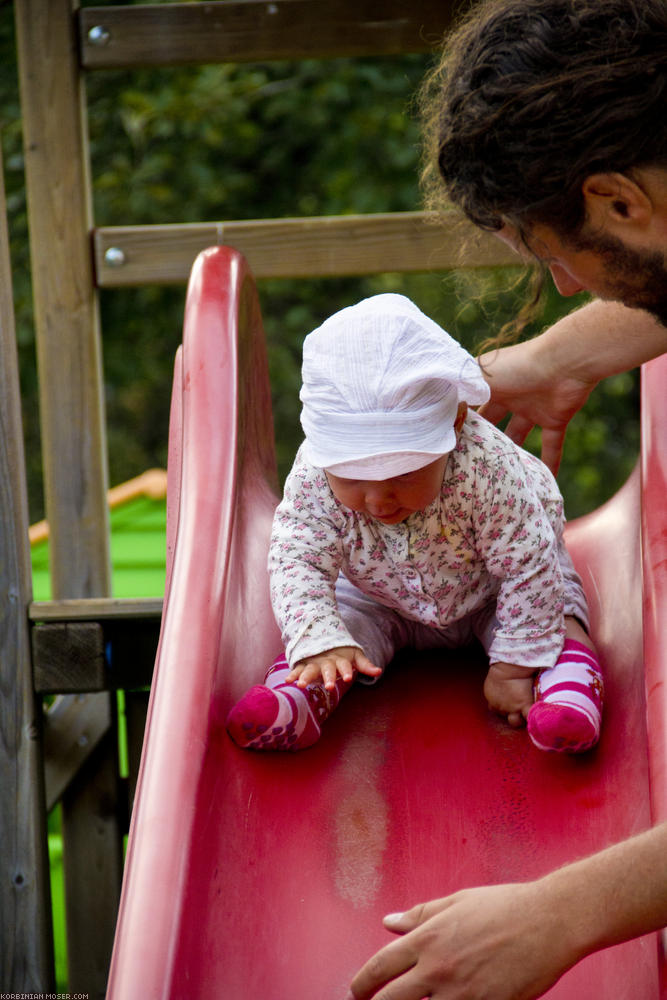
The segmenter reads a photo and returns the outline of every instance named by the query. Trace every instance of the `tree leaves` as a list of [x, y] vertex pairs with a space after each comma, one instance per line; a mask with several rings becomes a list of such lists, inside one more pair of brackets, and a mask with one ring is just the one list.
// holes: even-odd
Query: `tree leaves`
[[[151, 224], [413, 210], [421, 207], [418, 186], [419, 132], [409, 104], [429, 61], [424, 55], [396, 57], [341, 59], [97, 72], [86, 77], [95, 221], [99, 225]], [[285, 475], [301, 436], [299, 421], [300, 354], [303, 337], [330, 313], [365, 296], [386, 290], [403, 291], [472, 350], [513, 315], [526, 291], [511, 268], [474, 275], [467, 273], [399, 275], [387, 274], [362, 278], [260, 282], [260, 294], [268, 339], [280, 471]], [[181, 332], [184, 288], [152, 287], [106, 290], [101, 293], [104, 365], [111, 483], [116, 483], [166, 461], [167, 427], [173, 360]], [[37, 400], [20, 115], [11, 18], [0, 19], [0, 109], [13, 264], [15, 303], [22, 379], [31, 518], [42, 517]], [[598, 505], [620, 484], [633, 463], [637, 445], [637, 379], [630, 375], [610, 380], [592, 395], [584, 411], [571, 424], [560, 479], [570, 517]], [[573, 307], [551, 291], [537, 329]]]

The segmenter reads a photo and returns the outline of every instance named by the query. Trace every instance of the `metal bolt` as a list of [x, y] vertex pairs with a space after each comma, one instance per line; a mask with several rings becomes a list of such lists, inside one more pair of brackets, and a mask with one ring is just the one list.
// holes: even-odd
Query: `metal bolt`
[[110, 32], [102, 25], [96, 25], [91, 28], [88, 33], [88, 40], [91, 45], [99, 46], [99, 47], [107, 45], [110, 39]]
[[126, 257], [124, 251], [118, 247], [109, 247], [106, 251], [104, 257], [105, 263], [110, 267], [117, 268], [123, 266], [126, 262]]

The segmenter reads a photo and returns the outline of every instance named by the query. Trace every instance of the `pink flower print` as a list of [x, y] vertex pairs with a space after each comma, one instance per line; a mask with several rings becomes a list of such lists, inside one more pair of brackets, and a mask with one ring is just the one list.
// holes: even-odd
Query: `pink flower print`
[[603, 701], [604, 690], [601, 677], [598, 673], [589, 668], [585, 671], [590, 675], [590, 685], [599, 698], [601, 705]]

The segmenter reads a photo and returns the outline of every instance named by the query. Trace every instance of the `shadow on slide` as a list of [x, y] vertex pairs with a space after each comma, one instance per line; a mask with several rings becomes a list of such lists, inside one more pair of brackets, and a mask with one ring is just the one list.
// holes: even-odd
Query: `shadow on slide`
[[[176, 361], [170, 433], [167, 592], [109, 985], [109, 1000], [342, 1000], [353, 974], [390, 936], [381, 926], [382, 915], [471, 885], [529, 879], [665, 819], [665, 621], [667, 572], [665, 440], [667, 367], [662, 358], [643, 372], [643, 465], [608, 504], [568, 526], [568, 541], [590, 600], [593, 628], [608, 678], [606, 714], [600, 747], [586, 756], [567, 758], [539, 753], [523, 731], [513, 731], [487, 711], [482, 692], [485, 663], [476, 651], [402, 658], [375, 688], [353, 687], [313, 748], [296, 754], [260, 754], [239, 750], [223, 729], [228, 708], [258, 678], [281, 647], [269, 600], [265, 562], [272, 515], [277, 500], [271, 405], [261, 317], [253, 280], [243, 256], [221, 246], [201, 253], [193, 268], [187, 298], [183, 344]], [[659, 936], [651, 935], [589, 957], [565, 975], [547, 995], [554, 1000], [650, 1000], [661, 996]]]

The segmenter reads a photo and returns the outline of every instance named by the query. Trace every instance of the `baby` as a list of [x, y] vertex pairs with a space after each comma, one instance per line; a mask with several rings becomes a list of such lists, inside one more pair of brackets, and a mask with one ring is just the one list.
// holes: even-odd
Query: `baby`
[[483, 692], [490, 707], [515, 727], [527, 724], [529, 736], [539, 749], [575, 753], [590, 749], [599, 739], [603, 684], [595, 648], [587, 634], [588, 613], [582, 587], [563, 542], [563, 502], [553, 476], [543, 464], [470, 409], [490, 396], [477, 362], [406, 297], [383, 293], [337, 312], [305, 339], [303, 352], [302, 423], [305, 434], [275, 515], [269, 557], [272, 602], [286, 650], [270, 668], [263, 685], [254, 686], [228, 714], [227, 729], [237, 745], [257, 749], [303, 749], [318, 740], [322, 725], [356, 677], [372, 684], [400, 649], [456, 648], [479, 638], [490, 659]]

